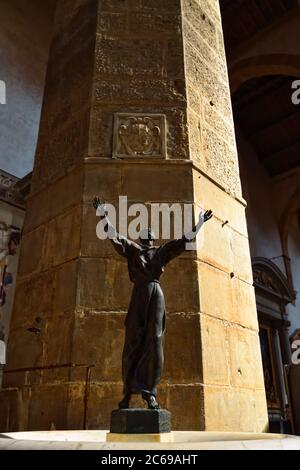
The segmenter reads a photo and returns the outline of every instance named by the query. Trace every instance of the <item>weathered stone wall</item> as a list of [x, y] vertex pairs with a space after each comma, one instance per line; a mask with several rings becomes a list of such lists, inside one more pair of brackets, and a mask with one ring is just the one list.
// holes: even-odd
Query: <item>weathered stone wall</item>
[[[239, 194], [239, 177], [233, 149], [222, 140], [222, 128], [227, 125], [233, 138], [224, 50], [218, 62], [223, 71], [219, 80], [223, 88], [217, 101], [208, 77], [194, 76], [189, 63], [204, 71], [198, 55], [195, 59], [187, 27], [188, 21], [195, 21], [200, 10], [211, 16], [210, 23], [195, 34], [196, 50], [208, 46], [210, 28], [214, 30], [216, 48], [220, 51], [220, 19], [216, 1], [115, 0], [98, 2], [61, 0], [51, 52], [32, 193], [28, 204], [9, 352], [9, 368], [71, 364], [95, 365], [88, 378], [83, 368], [64, 368], [6, 375], [1, 428], [49, 429], [52, 423], [58, 428], [77, 428], [85, 425], [90, 428], [107, 428], [110, 414], [121, 396], [121, 352], [124, 335], [123, 323], [131, 291], [125, 262], [117, 257], [110, 244], [97, 239], [95, 233], [97, 218], [90, 202], [96, 193], [114, 204], [119, 195], [127, 195], [129, 202], [190, 202], [214, 209], [215, 217], [205, 228], [203, 247], [198, 252], [186, 253], [168, 267], [162, 281], [166, 294], [167, 316], [166, 367], [160, 390], [161, 404], [173, 411], [173, 429], [262, 430], [267, 422], [257, 332], [257, 325], [244, 207], [232, 194]], [[166, 114], [167, 130], [167, 158], [135, 158], [113, 159], [113, 120], [115, 112]], [[196, 88], [202, 104], [215, 98], [215, 106], [206, 107], [213, 115], [200, 122], [203, 132], [198, 132], [199, 153], [195, 154], [192, 95], [186, 96], [186, 86]], [[209, 153], [202, 149], [205, 131], [211, 140]], [[9, 404], [19, 400], [18, 416]], [[38, 326], [40, 333], [34, 334], [27, 332], [32, 325]], [[218, 80], [220, 71], [209, 64]], [[212, 49], [212, 58], [218, 53]]]
[[227, 431], [233, 429], [254, 430], [265, 430], [267, 424], [265, 395], [258, 332], [257, 317], [250, 256], [244, 205], [229, 195], [205, 177], [196, 171], [194, 175], [195, 187], [195, 199], [206, 207], [213, 207], [215, 217], [205, 228], [203, 245], [198, 252], [200, 298], [200, 319], [203, 378], [203, 398], [205, 414], [205, 429], [210, 430], [221, 429]]
[[186, 114], [186, 93], [183, 60], [183, 53], [180, 0], [155, 1], [130, 1], [124, 2], [113, 0], [100, 2], [96, 43], [94, 85], [90, 147], [89, 152], [91, 156], [110, 157], [112, 153], [112, 139], [103, 139], [103, 134], [112, 136], [113, 114], [122, 110], [127, 112], [158, 113], [166, 114], [168, 126], [167, 137], [168, 158], [188, 158], [189, 154]]
[[191, 159], [210, 176], [233, 194], [237, 195], [241, 194], [232, 112], [227, 70], [219, 5], [218, 0], [182, 0], [182, 18], [185, 60], [186, 81], [188, 101], [188, 122]]
[[68, 169], [77, 164], [87, 155], [89, 135], [92, 86], [94, 61], [95, 37], [97, 17], [97, 1], [73, 1], [62, 1], [57, 3], [54, 29], [48, 67], [38, 143], [37, 147], [32, 184], [32, 191], [34, 192], [48, 185], [65, 174]]

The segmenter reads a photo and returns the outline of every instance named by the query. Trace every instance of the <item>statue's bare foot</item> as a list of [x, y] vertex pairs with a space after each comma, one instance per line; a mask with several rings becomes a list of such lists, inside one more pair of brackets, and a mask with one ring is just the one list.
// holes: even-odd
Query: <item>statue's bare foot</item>
[[119, 404], [119, 409], [128, 409], [130, 406], [129, 407], [131, 396], [127, 394], [125, 394], [122, 400]]
[[160, 407], [157, 401], [155, 396], [154, 395], [146, 394], [142, 394], [142, 398], [147, 402], [149, 410], [150, 409], [160, 409]]

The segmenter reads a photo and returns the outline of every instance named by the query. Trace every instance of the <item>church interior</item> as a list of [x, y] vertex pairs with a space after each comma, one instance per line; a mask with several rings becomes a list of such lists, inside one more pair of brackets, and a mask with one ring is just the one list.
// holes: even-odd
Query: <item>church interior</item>
[[[72, 234], [79, 230], [76, 204], [70, 203], [70, 229], [58, 226], [44, 236], [41, 209], [52, 214], [54, 227], [56, 195], [43, 193], [49, 175], [56, 182], [62, 174], [58, 157], [60, 146], [68, 146], [77, 152], [77, 135], [83, 134], [81, 124], [91, 110], [88, 176], [93, 191], [99, 181], [109, 196], [112, 184], [118, 186], [117, 177], [111, 176], [103, 184], [103, 176], [96, 177], [96, 146], [106, 139], [110, 142], [112, 130], [105, 120], [106, 113], [130, 110], [130, 94], [120, 106], [110, 89], [102, 100], [104, 110], [84, 103], [88, 80], [101, 81], [101, 70], [96, 67], [86, 79], [85, 71], [88, 67], [91, 24], [95, 19], [86, 12], [86, 19], [76, 16], [73, 36], [79, 35], [79, 41], [71, 43], [74, 53], [65, 66], [60, 55], [69, 53], [66, 36], [59, 35], [64, 26], [59, 15], [69, 8], [70, 0], [9, 0], [0, 3], [0, 80], [6, 84], [6, 104], [0, 104], [0, 184], [1, 274], [0, 339], [7, 349], [7, 361], [0, 365], [0, 431], [73, 428], [89, 429], [106, 425], [112, 403], [108, 395], [118, 371], [119, 353], [110, 351], [108, 343], [113, 343], [117, 352], [122, 341], [122, 309], [128, 300], [122, 265], [114, 265], [104, 279], [113, 285], [111, 294], [104, 296], [105, 284], [99, 282], [100, 294], [89, 287], [87, 279], [103, 274], [90, 260], [95, 256], [95, 242], [76, 241]], [[300, 365], [295, 359], [300, 337], [300, 100], [293, 100], [294, 84], [300, 80], [300, 4], [298, 0], [188, 0], [186, 9], [196, 4], [202, 9], [185, 14], [194, 16], [193, 31], [200, 21], [205, 35], [213, 34], [217, 15], [222, 20], [223, 36], [218, 28], [218, 41], [225, 45], [224, 63], [217, 68], [229, 83], [228, 89], [216, 83], [202, 84], [199, 69], [199, 95], [214, 87], [208, 108], [211, 118], [208, 129], [216, 130], [214, 162], [210, 167], [209, 185], [216, 174], [217, 187], [223, 186], [218, 165], [228, 146], [236, 146], [241, 187], [240, 201], [245, 201], [248, 244], [240, 248], [238, 259], [242, 288], [246, 282], [243, 278], [244, 254], [250, 251], [251, 269], [245, 268], [247, 284], [254, 287], [255, 302], [267, 413], [267, 421], [263, 426], [264, 404], [259, 402], [258, 411], [248, 410], [250, 417], [240, 430], [251, 431], [249, 422], [256, 421], [260, 431], [300, 435]], [[187, 316], [194, 307], [188, 296], [197, 275], [182, 262], [187, 293], [176, 292], [174, 302], [182, 302], [182, 310], [175, 308], [167, 295], [170, 314], [167, 344], [167, 383], [162, 385], [162, 398], [173, 410], [182, 398], [188, 403], [209, 379], [217, 391], [224, 383], [232, 398], [219, 398], [218, 407], [229, 407], [236, 399], [243, 410], [243, 393], [256, 396], [258, 386], [243, 381], [244, 368], [251, 367], [251, 342], [239, 340], [243, 363], [238, 368], [242, 379], [234, 378], [230, 383], [216, 365], [212, 371], [203, 352], [198, 370], [194, 365], [196, 352], [208, 348], [208, 318], [197, 333], [194, 327], [195, 315], [190, 316], [191, 328], [178, 317], [178, 311]], [[227, 411], [219, 421], [212, 415], [214, 395], [206, 394], [204, 386], [203, 398], [194, 401], [198, 421], [180, 416], [175, 419], [175, 427], [180, 430], [182, 419], [186, 427], [212, 430], [238, 428], [239, 417], [226, 426]], [[111, 36], [110, 29], [120, 28], [120, 38], [128, 38], [122, 30], [123, 12], [120, 2], [113, 0], [102, 17], [98, 11], [97, 42]], [[62, 185], [56, 187], [55, 193], [65, 201], [71, 201], [74, 192], [85, 185], [80, 178], [67, 180], [73, 171], [72, 157], [64, 150], [62, 164], [67, 168]], [[55, 65], [63, 71], [74, 69], [74, 87], [69, 88], [79, 103], [67, 102], [68, 91], [63, 91], [61, 101], [66, 95], [66, 104], [56, 115], [53, 109], [59, 106], [55, 87], [63, 86], [63, 74], [55, 76]], [[206, 128], [197, 125], [193, 124], [196, 113], [189, 112], [191, 135], [191, 154], [200, 154], [193, 143], [199, 140], [199, 150], [210, 143]], [[47, 312], [50, 297], [55, 297], [65, 311], [72, 311], [69, 297], [80, 298], [86, 294], [89, 298], [76, 307], [76, 316], [66, 318], [54, 311], [53, 317]], [[100, 302], [106, 312], [115, 295], [122, 300], [114, 302], [115, 316], [95, 315], [88, 326], [80, 326], [87, 309], [92, 312]], [[85, 207], [92, 196], [85, 187], [80, 195], [86, 228], [80, 230], [89, 238], [94, 229], [92, 217]], [[135, 65], [142, 62], [134, 45], [128, 59], [133, 72], [120, 68], [121, 89], [134, 77]], [[172, 132], [182, 132], [173, 122], [179, 121], [184, 104], [178, 104], [178, 112], [163, 102]], [[234, 352], [234, 336], [224, 339], [220, 331], [220, 340], [235, 367], [239, 360]], [[122, 167], [122, 188], [131, 187], [134, 175], [139, 178], [138, 162], [130, 174]], [[110, 43], [107, 47], [112, 59], [103, 60], [103, 67], [119, 70], [116, 64], [120, 59]], [[51, 283], [51, 267], [35, 268], [41, 256], [57, 267], [55, 288]], [[229, 117], [225, 127], [221, 104], [229, 92], [233, 120]], [[164, 27], [172, 28], [161, 20], [165, 13], [160, 13], [161, 17], [148, 28], [155, 39]], [[150, 67], [155, 70], [155, 53], [150, 41], [145, 52]], [[147, 112], [155, 112], [153, 95], [132, 110], [139, 112], [147, 102]], [[74, 260], [83, 255], [87, 260], [78, 279]], [[227, 204], [217, 191], [210, 190], [212, 195], [209, 204]], [[179, 169], [174, 185], [180, 188], [186, 175], [176, 160]], [[214, 57], [211, 44], [199, 36], [199, 44]], [[143, 182], [138, 189], [131, 199], [136, 202], [144, 196]], [[42, 256], [38, 248], [40, 237], [46, 237], [48, 243]], [[182, 133], [169, 151], [181, 152]], [[99, 336], [107, 336], [107, 343], [95, 346], [97, 327]], [[110, 160], [100, 173], [111, 172], [111, 162], [105, 149], [102, 157]], [[213, 303], [218, 296], [227, 303], [220, 283], [220, 291], [211, 294]], [[91, 342], [89, 352], [79, 352], [81, 342]], [[106, 407], [103, 419], [91, 417], [90, 407], [99, 414]], [[230, 145], [226, 126], [234, 126], [234, 136]], [[119, 271], [122, 285], [116, 290], [113, 279]], [[81, 291], [72, 292], [73, 279], [83, 287]], [[173, 68], [179, 52], [173, 49], [170, 53]], [[59, 262], [64, 257], [62, 239], [68, 244], [66, 261]], [[182, 349], [176, 353], [171, 335], [176, 338]], [[85, 42], [86, 51], [82, 57], [79, 52], [79, 42]], [[45, 285], [34, 278], [43, 275], [49, 278]], [[66, 136], [49, 138], [51, 129]], [[92, 365], [95, 354], [101, 354], [100, 364]], [[99, 3], [75, 0], [78, 10], [86, 3]], [[234, 305], [237, 310], [245, 308], [241, 293], [241, 302]], [[68, 404], [67, 412], [59, 402], [58, 395]], [[52, 389], [44, 395], [38, 391], [47, 385]], [[203, 269], [203, 277], [212, 269], [208, 263]], [[152, 192], [145, 189], [145, 200], [150, 201]], [[153, 2], [135, 1], [144, 8]], [[189, 343], [193, 345], [190, 359], [186, 350]], [[180, 368], [192, 371], [187, 379]], [[181, 366], [171, 365], [171, 354]], [[138, 87], [146, 82], [142, 72]], [[183, 34], [188, 42], [190, 31], [186, 29]], [[132, 21], [130, 35], [137, 34]], [[68, 125], [71, 113], [76, 124]], [[189, 95], [190, 108], [196, 95]], [[157, 175], [148, 184], [155, 187]], [[35, 311], [27, 313], [26, 302]], [[220, 253], [220, 267], [226, 256]], [[96, 52], [98, 61], [102, 60], [101, 52]], [[245, 327], [238, 321], [238, 332]], [[174, 83], [180, 88], [180, 77]], [[56, 354], [58, 342], [63, 345]], [[191, 71], [185, 76], [192, 81]], [[165, 201], [173, 198], [166, 193]], [[194, 48], [187, 46], [187, 54]]]

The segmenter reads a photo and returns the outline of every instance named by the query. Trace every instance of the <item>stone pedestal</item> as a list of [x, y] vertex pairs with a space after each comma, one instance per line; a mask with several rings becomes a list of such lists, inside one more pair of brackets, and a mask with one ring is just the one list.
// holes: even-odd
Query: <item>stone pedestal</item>
[[107, 434], [106, 438], [107, 442], [122, 442], [126, 443], [135, 442], [162, 443], [173, 442], [173, 435], [171, 432], [171, 414], [169, 411], [161, 409], [157, 410], [152, 410], [137, 408], [131, 408], [133, 409], [114, 410], [111, 415], [110, 433]]
[[[204, 228], [204, 242], [197, 252], [186, 252], [167, 267], [161, 281], [166, 298], [167, 320], [164, 375], [159, 390], [159, 402], [171, 411], [174, 430], [264, 431], [268, 420], [258, 334], [258, 328], [244, 205], [242, 201], [219, 5], [218, 0], [59, 0], [57, 7], [31, 192], [28, 200], [8, 347], [7, 369], [15, 371], [5, 375], [0, 400], [0, 431], [66, 429], [108, 429], [111, 412], [122, 397], [121, 354], [124, 341], [124, 321], [132, 287], [128, 278], [126, 262], [115, 253], [109, 241], [98, 241], [95, 231], [98, 220], [91, 204], [95, 194], [116, 206], [120, 195], [128, 196], [128, 204], [139, 203], [195, 204], [214, 211], [214, 217]], [[148, 134], [142, 146], [134, 140], [137, 122]], [[30, 332], [38, 326], [39, 333]]]

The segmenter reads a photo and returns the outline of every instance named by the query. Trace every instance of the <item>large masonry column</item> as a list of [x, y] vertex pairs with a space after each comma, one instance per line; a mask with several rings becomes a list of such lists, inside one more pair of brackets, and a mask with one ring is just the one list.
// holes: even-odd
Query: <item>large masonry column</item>
[[[97, 240], [95, 230], [98, 220], [91, 205], [94, 194], [116, 204], [120, 195], [127, 196], [129, 204], [140, 202], [190, 203], [213, 209], [215, 217], [204, 227], [204, 242], [197, 252], [187, 252], [167, 267], [162, 283], [166, 295], [167, 315], [166, 366], [159, 394], [161, 404], [173, 412], [173, 425], [175, 430], [261, 431], [266, 429], [267, 415], [244, 205], [241, 192], [218, 0], [59, 0], [57, 9], [31, 193], [28, 202], [13, 315], [8, 346], [8, 365], [0, 401], [1, 431], [48, 429], [108, 428], [110, 411], [115, 408], [121, 396], [121, 354], [124, 337], [124, 320], [131, 292], [126, 263], [116, 255], [109, 242]], [[145, 135], [139, 140], [137, 129]]]

